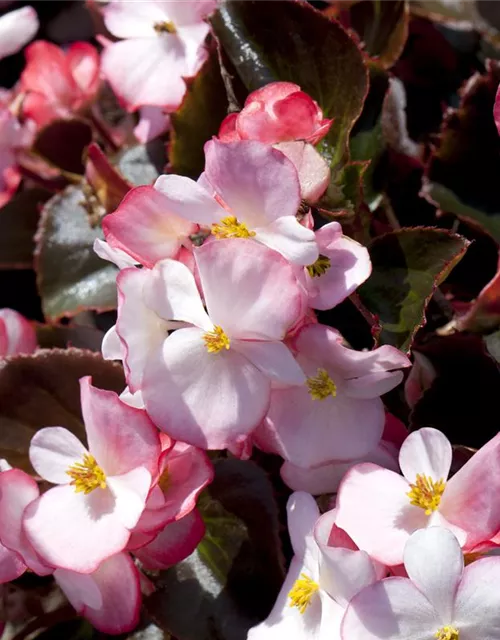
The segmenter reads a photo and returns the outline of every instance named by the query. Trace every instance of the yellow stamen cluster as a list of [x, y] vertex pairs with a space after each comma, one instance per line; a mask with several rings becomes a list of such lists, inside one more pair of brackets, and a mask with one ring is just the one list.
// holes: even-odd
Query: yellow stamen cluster
[[207, 332], [203, 335], [203, 339], [208, 352], [211, 353], [219, 353], [223, 349], [229, 350], [230, 346], [230, 340], [221, 327], [215, 324], [213, 331]]
[[70, 485], [74, 486], [76, 493], [82, 492], [87, 495], [98, 488], [105, 489], [107, 485], [106, 482], [106, 477], [103, 470], [97, 463], [95, 459], [92, 455], [87, 453], [83, 457], [83, 462], [72, 465], [66, 472], [72, 479]]
[[289, 605], [291, 607], [297, 607], [302, 615], [303, 615], [311, 601], [313, 595], [319, 590], [319, 585], [303, 572], [301, 575], [295, 582], [288, 595], [291, 601]]
[[167, 33], [172, 34], [176, 34], [177, 30], [173, 22], [169, 21], [156, 22], [153, 27], [156, 33], [160, 34]]
[[445, 489], [446, 483], [441, 479], [435, 482], [428, 476], [417, 474], [415, 484], [410, 484], [411, 491], [407, 493], [412, 505], [417, 506], [425, 510], [425, 515], [430, 515], [439, 508], [442, 495]]
[[323, 400], [330, 396], [336, 397], [337, 393], [337, 388], [335, 384], [328, 374], [328, 372], [324, 369], [321, 368], [317, 370], [317, 375], [313, 377], [308, 377], [306, 381], [311, 397], [315, 400]]
[[459, 631], [455, 628], [450, 626], [446, 626], [439, 629], [435, 634], [436, 640], [459, 640]]
[[328, 270], [331, 266], [331, 261], [327, 256], [319, 255], [318, 259], [311, 265], [307, 266], [307, 270], [310, 276], [314, 278], [314, 277], [318, 277], [324, 275]]
[[255, 236], [255, 232], [248, 230], [247, 226], [244, 223], [240, 223], [235, 216], [228, 216], [220, 220], [220, 224], [213, 224], [211, 232], [216, 238], [247, 238]]

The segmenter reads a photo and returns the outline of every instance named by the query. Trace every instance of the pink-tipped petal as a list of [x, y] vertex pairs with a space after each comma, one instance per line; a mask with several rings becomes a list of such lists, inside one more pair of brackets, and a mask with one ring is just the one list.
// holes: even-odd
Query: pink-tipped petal
[[303, 298], [291, 265], [279, 254], [249, 239], [232, 238], [207, 243], [194, 252], [199, 272], [208, 312], [213, 323], [221, 326], [229, 337], [262, 340], [282, 340], [288, 330], [298, 319], [302, 312]]
[[32, 39], [38, 30], [39, 24], [36, 11], [31, 6], [26, 6], [19, 9], [7, 13], [0, 17], [0, 59], [11, 55], [17, 52]]
[[39, 490], [36, 481], [18, 468], [0, 473], [0, 542], [6, 547], [22, 556], [26, 546], [26, 541], [22, 529], [22, 519], [24, 511], [29, 504], [38, 498]]
[[107, 476], [118, 476], [127, 473], [139, 467], [143, 467], [153, 473], [160, 453], [160, 443], [158, 433], [145, 411], [130, 406], [122, 402], [116, 393], [91, 386], [90, 377], [85, 377], [80, 380], [82, 408], [90, 451]]
[[82, 94], [83, 101], [93, 98], [97, 91], [99, 86], [100, 59], [99, 54], [96, 48], [87, 42], [74, 42], [68, 49], [66, 55], [66, 61], [74, 79]]
[[107, 241], [112, 247], [123, 250], [145, 266], [151, 268], [157, 262], [165, 258], [175, 258], [182, 244], [190, 234], [195, 231], [195, 225], [170, 212], [168, 206], [168, 200], [152, 186], [140, 186], [130, 191], [124, 198], [116, 211], [104, 218], [102, 226]]
[[24, 528], [32, 545], [44, 561], [58, 567], [83, 573], [90, 573], [96, 570], [102, 561], [124, 549], [127, 544], [130, 533], [121, 523], [114, 512], [115, 500], [109, 489], [96, 489], [87, 495], [77, 494], [74, 487], [66, 485], [53, 488], [28, 505], [24, 517]]
[[149, 544], [135, 551], [136, 556], [147, 569], [165, 569], [181, 561], [193, 552], [205, 534], [205, 525], [197, 510], [193, 510], [183, 518], [167, 525], [163, 531]]
[[31, 463], [36, 472], [44, 479], [54, 484], [69, 484], [71, 479], [67, 472], [72, 465], [82, 462], [83, 457], [87, 454], [87, 450], [75, 435], [63, 427], [47, 427], [35, 433], [30, 444], [29, 454]]
[[[17, 553], [6, 548], [0, 542], [0, 584], [12, 581], [19, 577], [25, 572], [27, 568], [21, 558]], [[0, 634], [2, 633], [1, 624], [0, 626]]]
[[283, 153], [294, 165], [297, 171], [300, 185], [301, 198], [309, 203], [314, 203], [321, 197], [327, 188], [330, 182], [331, 174], [330, 168], [326, 161], [316, 150], [312, 145], [303, 141], [293, 141], [289, 142], [282, 142], [272, 146]]
[[283, 216], [273, 221], [266, 226], [256, 228], [255, 233], [255, 239], [278, 252], [291, 262], [302, 266], [314, 263], [318, 257], [318, 248], [313, 231], [301, 225], [294, 216]]
[[205, 172], [209, 181], [236, 218], [252, 229], [263, 227], [282, 216], [296, 216], [300, 203], [300, 186], [296, 170], [292, 162], [281, 153], [268, 145], [252, 141], [225, 143], [215, 140], [210, 140], [205, 147], [206, 164]]
[[35, 329], [31, 323], [19, 313], [11, 309], [5, 308], [0, 309], [0, 321], [5, 338], [4, 342], [0, 339], [0, 357], [10, 356], [24, 353], [29, 354], [34, 352], [37, 348], [37, 341]]
[[436, 482], [441, 479], [446, 481], [450, 470], [452, 458], [452, 450], [450, 442], [444, 434], [434, 428], [423, 428], [408, 435], [400, 449], [399, 462], [401, 470], [406, 479], [411, 483], [415, 482], [417, 474], [428, 476]]
[[65, 53], [60, 47], [45, 41], [36, 41], [25, 50], [26, 66], [21, 77], [22, 88], [27, 91], [42, 95], [50, 105], [67, 109], [71, 107], [75, 99], [80, 95], [78, 87], [67, 64]]

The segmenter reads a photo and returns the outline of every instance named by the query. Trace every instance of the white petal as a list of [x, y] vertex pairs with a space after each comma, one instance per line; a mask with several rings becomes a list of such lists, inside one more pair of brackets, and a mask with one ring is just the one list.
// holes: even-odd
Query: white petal
[[271, 222], [269, 225], [261, 227], [255, 229], [255, 239], [280, 253], [292, 263], [303, 266], [312, 264], [317, 260], [319, 253], [314, 233], [313, 231], [301, 225], [294, 216], [283, 216]]
[[434, 428], [423, 428], [410, 434], [403, 443], [400, 451], [399, 462], [402, 473], [410, 483], [414, 483], [417, 474], [429, 476], [435, 481], [448, 478], [452, 457], [452, 449], [449, 441], [444, 434]]
[[136, 525], [144, 509], [147, 497], [151, 484], [151, 475], [145, 468], [139, 467], [125, 474], [107, 478], [107, 482], [108, 486], [115, 498], [115, 505], [114, 509], [117, 516], [126, 528], [131, 529]]
[[458, 590], [455, 603], [455, 611], [453, 625], [460, 631], [460, 640], [498, 640], [500, 636], [500, 558], [492, 557], [477, 560], [465, 568], [463, 578]]
[[249, 359], [260, 371], [273, 380], [273, 382], [284, 386], [295, 385], [300, 385], [305, 383], [305, 375], [289, 349], [281, 342], [232, 340], [231, 346], [237, 351]]
[[31, 441], [29, 454], [31, 463], [38, 474], [46, 480], [54, 484], [69, 484], [71, 479], [67, 472], [73, 464], [82, 462], [83, 456], [89, 452], [73, 433], [62, 427], [48, 427], [36, 432]]
[[36, 11], [31, 6], [26, 6], [10, 12], [0, 17], [0, 59], [15, 53], [31, 40], [38, 30], [39, 24]]

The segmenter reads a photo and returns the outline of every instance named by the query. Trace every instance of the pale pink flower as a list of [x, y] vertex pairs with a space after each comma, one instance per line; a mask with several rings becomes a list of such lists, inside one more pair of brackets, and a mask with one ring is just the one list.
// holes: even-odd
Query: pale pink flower
[[181, 104], [186, 88], [184, 78], [195, 76], [207, 55], [204, 43], [209, 31], [208, 25], [204, 20], [215, 7], [215, 0], [148, 0], [141, 2], [129, 2], [125, 0], [113, 0], [103, 11], [106, 28], [114, 35], [125, 40], [107, 44], [102, 57], [103, 73], [115, 92], [126, 104], [131, 111], [145, 105], [159, 106], [174, 112]]
[[27, 507], [24, 517], [24, 526], [30, 542], [44, 561], [57, 567], [90, 574], [106, 559], [124, 549], [144, 509], [160, 453], [160, 443], [157, 431], [145, 412], [122, 403], [115, 393], [95, 388], [88, 377], [80, 379], [82, 408], [89, 447], [88, 451], [72, 433], [61, 427], [48, 427], [37, 432], [30, 443], [30, 461], [40, 477], [58, 486], [50, 489]]
[[[214, 239], [225, 238], [250, 238], [279, 252], [293, 263], [306, 266], [315, 262], [319, 254], [313, 231], [302, 226], [295, 217], [300, 206], [300, 190], [296, 169], [284, 155], [270, 146], [259, 142], [247, 141], [224, 144], [217, 140], [211, 140], [205, 146], [205, 171], [197, 182], [186, 177], [175, 175], [163, 175], [155, 182], [155, 189], [163, 194], [163, 211], [157, 213], [158, 218], [165, 211], [177, 214], [185, 219], [209, 228]], [[135, 225], [142, 224], [139, 218]]]
[[403, 476], [370, 463], [357, 464], [345, 476], [338, 493], [338, 525], [345, 529], [358, 545], [369, 552], [371, 556], [388, 565], [401, 565], [405, 545], [412, 533], [418, 529], [433, 526], [441, 526], [452, 530], [462, 546], [468, 549], [493, 537], [500, 529], [500, 510], [498, 506], [498, 494], [500, 490], [500, 470], [498, 463], [500, 448], [500, 435], [494, 438], [477, 452], [452, 478], [448, 480], [452, 457], [451, 445], [443, 433], [431, 428], [424, 428], [410, 434], [401, 447], [399, 461]]
[[370, 351], [359, 352], [343, 346], [341, 335], [332, 328], [319, 324], [311, 324], [302, 328], [294, 342], [297, 361], [308, 378], [300, 388], [271, 390], [271, 402], [265, 422], [265, 428], [273, 432], [277, 451], [285, 460], [304, 468], [311, 468], [333, 461], [346, 461], [363, 457], [377, 447], [382, 435], [385, 419], [384, 406], [380, 396], [392, 389], [402, 381], [403, 373], [395, 370], [411, 365], [406, 356], [393, 347], [386, 345]]
[[313, 498], [306, 493], [298, 492], [291, 496], [287, 506], [289, 531], [295, 555], [292, 561], [286, 578], [273, 609], [267, 619], [249, 631], [248, 640], [284, 639], [291, 640], [337, 640], [340, 636], [340, 623], [347, 603], [359, 590], [383, 576], [384, 568], [374, 564], [367, 554], [356, 547], [346, 534], [335, 526], [335, 512], [329, 512], [320, 518], [318, 508]]
[[304, 283], [309, 295], [309, 304], [312, 308], [322, 310], [331, 309], [355, 291], [357, 287], [367, 280], [371, 273], [372, 267], [368, 251], [365, 247], [343, 234], [341, 225], [337, 222], [331, 222], [318, 229], [315, 234], [319, 252], [319, 257], [314, 263], [304, 268]]
[[0, 310], [0, 358], [24, 353], [27, 354], [33, 353], [37, 348], [37, 339], [35, 330], [32, 324], [19, 313], [11, 309], [4, 308]]
[[25, 50], [26, 66], [21, 77], [21, 87], [27, 94], [23, 102], [23, 114], [41, 126], [48, 124], [52, 119], [71, 116], [94, 99], [99, 87], [99, 55], [95, 47], [85, 42], [74, 42], [66, 51], [51, 43], [44, 41], [36, 41]]
[[313, 147], [328, 133], [333, 120], [325, 119], [319, 105], [297, 85], [289, 82], [273, 82], [251, 93], [246, 100], [243, 110], [239, 113], [228, 115], [221, 125], [218, 138], [224, 142], [233, 142], [239, 140], [256, 140], [273, 145], [287, 156], [294, 164], [298, 172], [301, 189], [301, 197], [308, 202], [316, 202], [324, 192], [330, 182], [330, 170], [328, 164]]
[[[113, 337], [107, 339], [106, 357], [123, 357], [129, 387], [133, 393], [140, 389], [148, 412], [156, 424], [174, 438], [202, 448], [225, 448], [227, 444], [248, 434], [261, 422], [268, 408], [272, 381], [284, 385], [298, 385], [304, 380], [303, 373], [283, 341], [287, 331], [304, 311], [304, 294], [297, 282], [293, 269], [278, 253], [248, 239], [226, 239], [207, 243], [193, 251], [208, 313], [204, 309], [193, 275], [184, 264], [171, 260], [162, 260], [152, 270], [123, 269], [118, 276], [119, 306], [116, 332], [122, 349]], [[169, 336], [168, 330], [180, 327]]]
[[21, 176], [18, 164], [18, 160], [20, 153], [28, 147], [32, 143], [35, 126], [33, 122], [29, 121], [21, 124], [19, 120], [12, 112], [9, 107], [10, 94], [3, 100], [0, 95], [0, 208], [7, 203], [17, 190], [21, 180]]
[[17, 52], [34, 37], [39, 27], [39, 23], [36, 11], [30, 6], [26, 6], [19, 9], [7, 13], [0, 17], [0, 59], [4, 58]]
[[464, 560], [459, 543], [451, 531], [439, 527], [433, 527], [415, 532], [405, 544], [404, 561], [408, 577], [391, 577], [368, 586], [354, 596], [348, 606], [342, 623], [341, 640], [497, 640], [500, 636], [500, 557], [490, 557], [477, 560], [464, 568]]

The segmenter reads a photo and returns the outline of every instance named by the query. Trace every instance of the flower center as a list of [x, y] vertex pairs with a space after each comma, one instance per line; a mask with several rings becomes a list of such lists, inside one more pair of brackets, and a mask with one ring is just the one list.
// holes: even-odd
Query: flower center
[[[441, 479], [435, 482], [428, 476], [417, 474], [415, 484], [410, 484], [411, 491], [407, 493], [411, 504], [419, 507], [425, 510], [425, 514], [430, 515], [439, 508], [442, 495], [445, 489], [446, 483]], [[442, 637], [446, 640], [444, 636]]]
[[223, 349], [229, 350], [230, 346], [230, 340], [224, 331], [220, 326], [215, 325], [213, 331], [207, 332], [203, 335], [203, 339], [205, 343], [208, 353], [219, 353]]
[[307, 270], [309, 274], [312, 278], [321, 276], [325, 274], [331, 266], [331, 261], [327, 256], [319, 255], [318, 259], [311, 265], [307, 266]]
[[106, 482], [106, 477], [103, 470], [97, 463], [95, 459], [92, 455], [87, 453], [83, 457], [83, 462], [72, 465], [66, 472], [72, 479], [70, 485], [74, 486], [76, 493], [82, 492], [87, 495], [97, 488], [105, 489], [107, 485]]
[[456, 628], [449, 626], [440, 628], [435, 634], [435, 637], [439, 640], [459, 640], [459, 632]]
[[173, 22], [169, 21], [158, 22], [154, 23], [153, 27], [156, 33], [160, 34], [167, 33], [172, 34], [176, 34], [177, 30]]
[[297, 607], [302, 615], [303, 615], [311, 601], [312, 597], [319, 589], [319, 585], [303, 572], [300, 577], [300, 578], [296, 580], [288, 595], [291, 601], [289, 605], [291, 607]]
[[246, 238], [256, 236], [255, 232], [249, 231], [247, 227], [244, 223], [240, 223], [235, 216], [228, 216], [221, 219], [220, 224], [213, 224], [211, 232], [216, 238]]
[[328, 374], [328, 373], [325, 369], [319, 368], [317, 371], [317, 375], [313, 377], [308, 377], [306, 381], [310, 394], [313, 400], [323, 400], [330, 396], [336, 397], [337, 393], [337, 388], [335, 384]]

